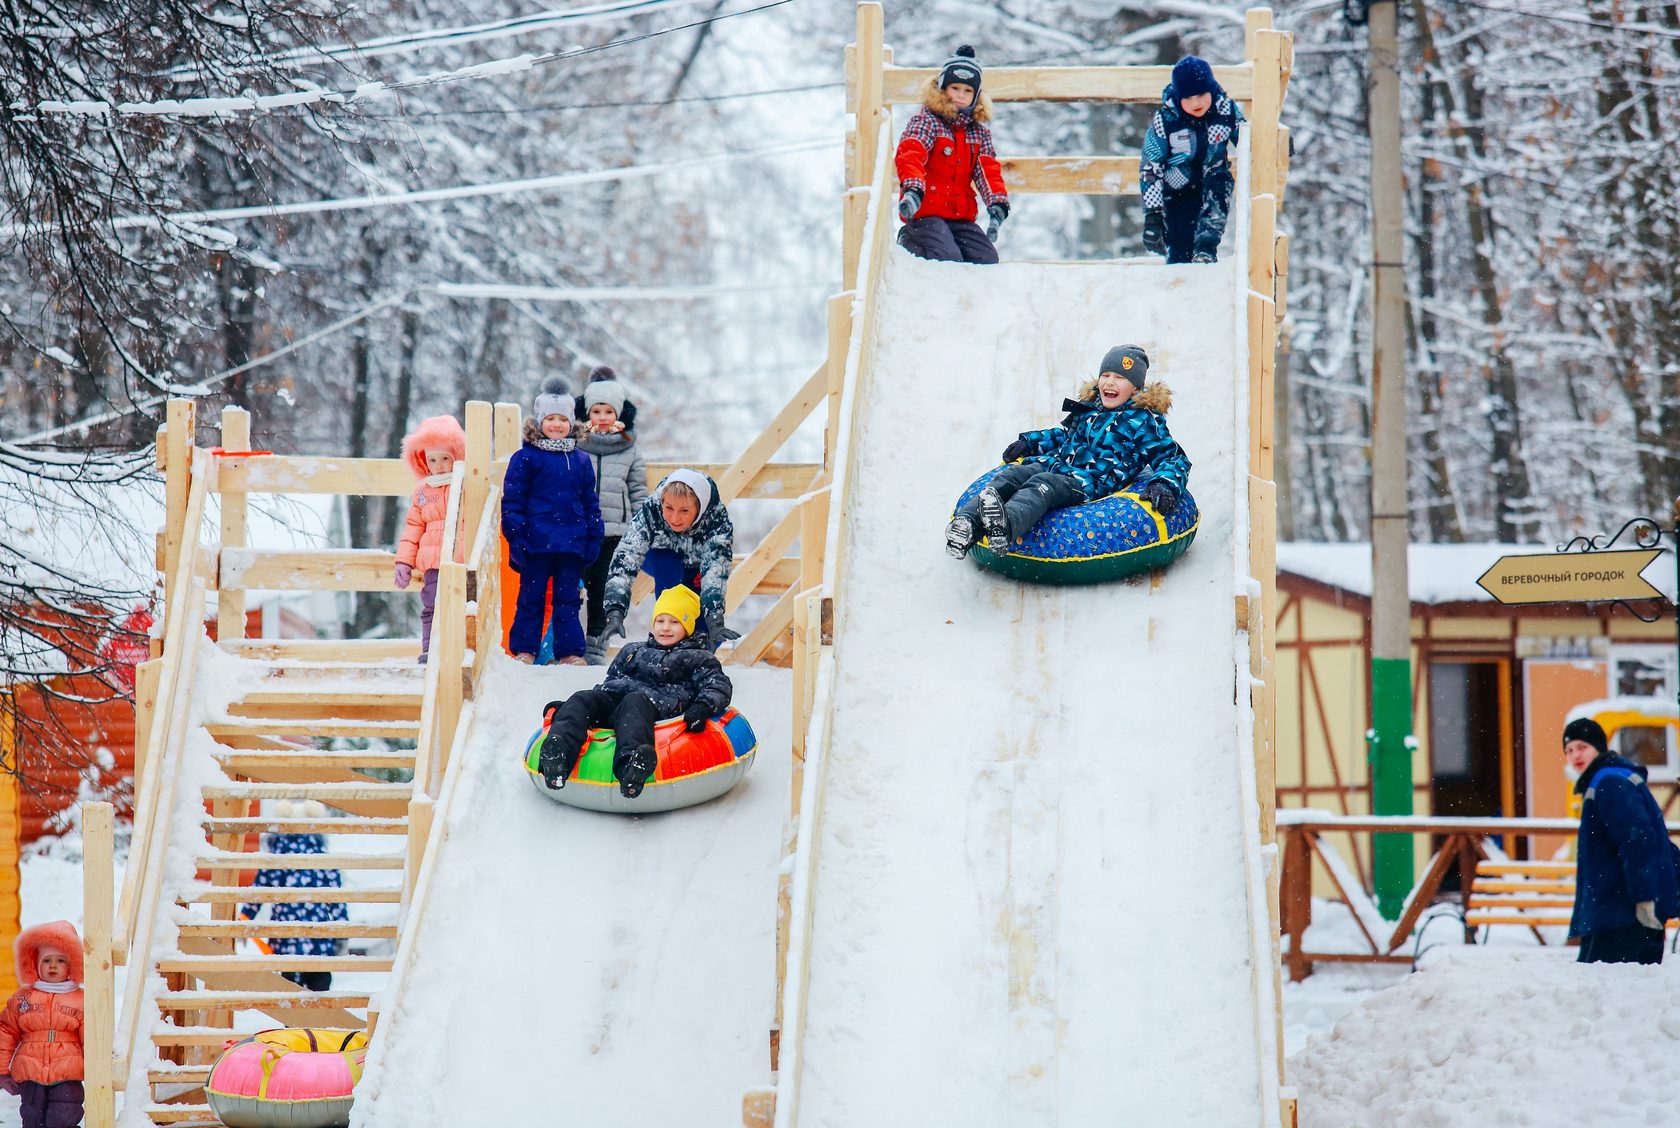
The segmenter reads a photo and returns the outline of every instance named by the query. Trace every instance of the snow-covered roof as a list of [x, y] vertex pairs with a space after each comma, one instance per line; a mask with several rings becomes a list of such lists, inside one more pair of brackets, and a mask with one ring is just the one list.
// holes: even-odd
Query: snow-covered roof
[[[1491, 597], [1476, 582], [1502, 555], [1555, 555], [1555, 545], [1492, 543], [1412, 544], [1408, 548], [1409, 590], [1413, 603], [1493, 602]], [[1368, 542], [1332, 543], [1304, 542], [1280, 542], [1277, 547], [1277, 571], [1330, 585], [1357, 596], [1371, 596], [1371, 548]], [[1644, 573], [1644, 577], [1672, 600], [1675, 591], [1672, 556], [1660, 556]]]

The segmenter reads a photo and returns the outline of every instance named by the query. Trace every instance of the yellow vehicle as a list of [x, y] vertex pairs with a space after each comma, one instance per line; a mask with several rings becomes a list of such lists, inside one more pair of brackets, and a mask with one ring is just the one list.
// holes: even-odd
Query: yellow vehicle
[[[1680, 731], [1680, 706], [1672, 699], [1643, 696], [1626, 696], [1583, 703], [1570, 711], [1568, 720], [1586, 717], [1595, 720], [1604, 730], [1613, 749], [1628, 760], [1649, 765], [1668, 763], [1668, 730]], [[1568, 811], [1571, 818], [1579, 818], [1581, 811], [1581, 797], [1571, 788], [1568, 794]]]

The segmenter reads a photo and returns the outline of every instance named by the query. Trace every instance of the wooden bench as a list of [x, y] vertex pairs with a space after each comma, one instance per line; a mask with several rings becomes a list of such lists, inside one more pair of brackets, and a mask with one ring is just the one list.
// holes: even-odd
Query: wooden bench
[[1541, 927], [1569, 925], [1572, 913], [1575, 893], [1576, 865], [1575, 861], [1523, 861], [1482, 859], [1477, 862], [1475, 876], [1465, 898], [1465, 924], [1469, 928], [1515, 925], [1529, 927], [1542, 945], [1546, 943]]

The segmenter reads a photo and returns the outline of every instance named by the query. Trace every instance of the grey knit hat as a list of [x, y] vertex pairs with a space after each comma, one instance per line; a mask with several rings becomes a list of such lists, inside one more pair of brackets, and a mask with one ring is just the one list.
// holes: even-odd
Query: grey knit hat
[[534, 400], [533, 409], [533, 416], [538, 422], [550, 415], [562, 415], [570, 419], [573, 414], [572, 407], [573, 401], [562, 378], [550, 377], [543, 382], [541, 390]]
[[1099, 368], [1099, 375], [1104, 372], [1113, 372], [1127, 379], [1137, 389], [1142, 389], [1145, 385], [1150, 358], [1142, 347], [1134, 345], [1119, 345], [1109, 349], [1105, 354]]
[[615, 371], [609, 367], [599, 366], [590, 373], [590, 378], [581, 397], [583, 414], [587, 415], [589, 408], [596, 404], [605, 404], [611, 407], [616, 414], [622, 415], [627, 394], [623, 386], [617, 381]]
[[978, 96], [982, 80], [982, 69], [976, 58], [975, 49], [966, 43], [956, 48], [952, 55], [943, 63], [939, 75], [938, 84], [941, 90], [954, 83], [961, 83], [972, 87]]

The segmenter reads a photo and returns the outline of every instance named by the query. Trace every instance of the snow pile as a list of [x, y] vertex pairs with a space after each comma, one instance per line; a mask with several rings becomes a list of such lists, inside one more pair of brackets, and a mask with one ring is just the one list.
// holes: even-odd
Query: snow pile
[[1680, 1050], [1680, 967], [1576, 965], [1573, 950], [1498, 951], [1454, 948], [1422, 972], [1370, 998], [1338, 1022], [1329, 1036], [1314, 1036], [1290, 1062], [1291, 1082], [1299, 1087], [1302, 1128], [1482, 1128], [1488, 1124], [1572, 1128], [1579, 1125], [1670, 1125], [1680, 1118], [1680, 1079], [1672, 1065]]
[[428, 1124], [527, 1125], [564, 1120], [583, 1125], [739, 1125], [741, 1094], [769, 1080], [769, 1030], [773, 1011], [776, 878], [788, 792], [788, 673], [772, 669], [731, 669], [736, 704], [760, 738], [754, 770], [732, 793], [702, 806], [642, 818], [598, 814], [556, 805], [533, 790], [520, 760], [545, 703], [599, 682], [604, 670], [562, 667], [530, 668], [497, 655], [487, 685], [476, 701], [473, 727], [428, 905], [418, 927], [415, 967], [382, 1020], [351, 1119], [356, 1128]]
[[[890, 251], [883, 284], [871, 387], [862, 389], [839, 619], [833, 734], [814, 894], [808, 1020], [802, 1053], [801, 1121], [824, 1125], [947, 1124], [1264, 1124], [1269, 1050], [1260, 1039], [1244, 853], [1258, 815], [1243, 805], [1233, 639], [1235, 484], [1241, 472], [1242, 354], [1240, 262], [1180, 268], [1124, 263], [974, 267], [923, 262]], [[1194, 463], [1190, 482], [1203, 524], [1190, 553], [1161, 575], [1077, 589], [1021, 585], [948, 558], [941, 535], [956, 496], [1019, 431], [1059, 421], [1061, 401], [1094, 375], [1105, 349], [1140, 342], [1177, 398], [1168, 423]]]

